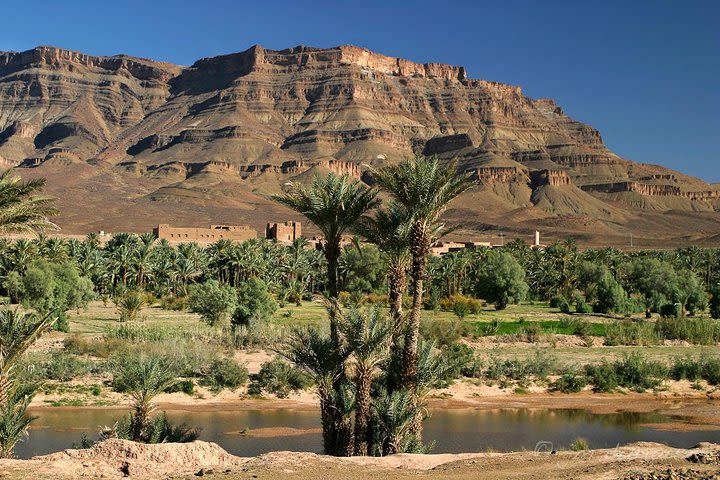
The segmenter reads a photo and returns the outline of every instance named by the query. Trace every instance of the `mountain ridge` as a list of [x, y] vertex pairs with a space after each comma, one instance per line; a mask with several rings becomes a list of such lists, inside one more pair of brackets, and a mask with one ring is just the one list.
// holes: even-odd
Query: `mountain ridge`
[[[295, 218], [292, 213], [268, 200], [287, 180], [306, 181], [315, 173], [334, 171], [368, 181], [365, 164], [382, 165], [420, 152], [454, 162], [475, 177], [479, 184], [447, 216], [477, 219], [476, 226], [460, 234], [467, 238], [542, 229], [550, 238], [573, 237], [586, 244], [619, 244], [632, 232], [639, 243], [714, 242], [720, 232], [720, 186], [657, 165], [638, 163], [623, 159], [606, 147], [598, 130], [567, 116], [553, 100], [524, 97], [520, 86], [469, 78], [464, 67], [438, 63], [417, 63], [349, 45], [327, 48], [300, 46], [275, 51], [256, 44], [245, 51], [200, 59], [188, 67], [125, 55], [101, 57], [44, 45], [25, 52], [0, 52], [0, 165], [17, 168], [24, 176], [47, 176], [49, 193], [61, 196], [60, 226], [71, 232], [124, 229], [145, 230], [162, 218], [184, 223], [252, 223], [254, 227], [272, 219]], [[109, 198], [99, 198], [91, 215], [82, 208], [100, 190]]]

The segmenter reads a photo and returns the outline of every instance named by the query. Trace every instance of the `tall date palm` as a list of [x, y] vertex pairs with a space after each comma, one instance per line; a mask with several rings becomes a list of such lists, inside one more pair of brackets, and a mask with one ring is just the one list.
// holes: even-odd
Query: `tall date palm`
[[459, 174], [455, 164], [443, 164], [436, 158], [419, 156], [413, 159], [406, 159], [399, 164], [371, 170], [374, 177], [382, 189], [391, 194], [394, 200], [409, 212], [409, 245], [412, 258], [411, 277], [413, 296], [412, 306], [406, 330], [401, 371], [400, 376], [401, 386], [413, 391], [417, 383], [418, 351], [419, 328], [423, 297], [423, 283], [426, 272], [427, 260], [434, 242], [446, 232], [446, 226], [440, 221], [440, 217], [450, 202], [473, 185], [468, 175]]

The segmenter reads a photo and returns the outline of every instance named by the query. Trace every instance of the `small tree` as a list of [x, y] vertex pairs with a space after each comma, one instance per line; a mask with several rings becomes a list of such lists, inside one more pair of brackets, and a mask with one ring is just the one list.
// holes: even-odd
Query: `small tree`
[[116, 305], [117, 310], [119, 314], [119, 322], [136, 321], [143, 307], [145, 304], [145, 299], [142, 293], [137, 290], [127, 290], [114, 298], [113, 300]]
[[278, 307], [277, 304], [270, 294], [266, 283], [259, 278], [253, 277], [244, 282], [239, 283], [237, 291], [237, 306], [232, 317], [232, 324], [235, 326], [241, 326], [251, 327], [256, 323], [267, 319], [274, 314]]
[[203, 320], [210, 325], [214, 326], [226, 320], [234, 309], [236, 305], [236, 295], [234, 289], [215, 280], [211, 279], [202, 284], [197, 284], [190, 287], [188, 303], [191, 311], [200, 315]]
[[504, 252], [491, 252], [488, 256], [478, 275], [475, 290], [477, 296], [495, 304], [496, 310], [502, 310], [509, 304], [514, 304], [524, 300], [528, 292], [529, 288], [525, 280], [525, 272], [522, 267], [511, 254]]
[[95, 296], [92, 282], [88, 279], [79, 275], [76, 269], [72, 264], [66, 263], [55, 264], [42, 260], [31, 265], [21, 277], [21, 281], [15, 276], [11, 277], [12, 283], [7, 285], [14, 293], [25, 307], [34, 308], [42, 315], [56, 311], [57, 319], [55, 326], [58, 330], [68, 331], [67, 319], [65, 313], [71, 309], [84, 307]]

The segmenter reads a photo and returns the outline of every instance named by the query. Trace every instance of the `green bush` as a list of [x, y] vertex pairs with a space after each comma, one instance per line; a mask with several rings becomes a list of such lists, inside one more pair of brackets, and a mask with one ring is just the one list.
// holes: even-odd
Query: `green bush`
[[448, 376], [455, 380], [463, 376], [472, 378], [479, 376], [482, 372], [481, 362], [476, 358], [474, 350], [466, 344], [460, 343], [455, 343], [442, 348], [442, 353], [443, 357], [448, 364], [450, 369]]
[[678, 380], [686, 379], [690, 381], [695, 381], [701, 378], [703, 373], [703, 363], [702, 359], [694, 359], [690, 357], [683, 358], [675, 358], [670, 368], [669, 374], [671, 379]]
[[647, 360], [643, 355], [636, 352], [624, 356], [621, 360], [615, 361], [614, 368], [620, 386], [632, 389], [638, 391], [657, 387], [667, 375], [667, 368], [660, 363]]
[[164, 295], [160, 300], [160, 307], [165, 310], [180, 311], [184, 310], [188, 308], [188, 296]]
[[277, 304], [270, 294], [266, 283], [259, 278], [253, 277], [239, 285], [237, 291], [237, 306], [232, 317], [232, 324], [238, 326], [244, 326], [251, 329], [270, 318], [278, 308]]
[[52, 263], [45, 260], [38, 260], [30, 265], [24, 273], [10, 276], [5, 285], [11, 295], [20, 300], [24, 307], [32, 308], [43, 314], [55, 311], [58, 317], [55, 328], [61, 331], [68, 331], [68, 325], [66, 314], [67, 310], [82, 308], [95, 297], [93, 285], [89, 279], [80, 276], [74, 265], [70, 263]]
[[293, 392], [304, 389], [312, 385], [312, 380], [300, 370], [279, 359], [276, 359], [272, 361], [263, 363], [257, 378], [255, 391], [259, 394], [260, 390], [264, 390], [275, 395], [280, 398], [284, 398]]
[[569, 304], [565, 297], [561, 295], [554, 295], [550, 300], [549, 304], [550, 308], [555, 308], [560, 309], [562, 304]]
[[558, 378], [551, 386], [552, 391], [558, 391], [564, 393], [576, 393], [581, 391], [587, 384], [587, 380], [584, 376], [572, 373], [567, 373]]
[[[153, 444], [164, 443], [185, 443], [195, 441], [198, 437], [199, 433], [198, 429], [190, 428], [186, 424], [174, 425], [167, 419], [165, 412], [159, 412], [151, 421], [147, 432], [145, 432], [147, 443]], [[132, 429], [133, 417], [131, 413], [123, 416], [115, 422], [112, 428], [102, 431], [100, 436], [102, 440], [109, 438], [117, 438], [127, 440], [133, 440], [132, 433]]]
[[593, 390], [596, 392], [601, 392], [606, 393], [615, 391], [619, 385], [619, 380], [613, 365], [607, 362], [595, 365], [593, 364], [588, 364], [584, 366], [586, 376], [589, 383], [593, 385]]
[[195, 383], [190, 379], [185, 380], [181, 380], [176, 383], [165, 389], [165, 393], [170, 393], [181, 392], [191, 396], [194, 392]]
[[203, 321], [204, 321], [213, 327], [227, 319], [236, 306], [236, 295], [234, 289], [215, 280], [211, 279], [201, 284], [192, 285], [189, 290], [188, 305], [191, 311], [200, 315]]
[[702, 378], [706, 380], [709, 384], [714, 385], [720, 385], [720, 358], [710, 358], [703, 361], [702, 372]]
[[209, 386], [216, 391], [226, 388], [233, 390], [245, 384], [248, 379], [248, 373], [247, 368], [231, 358], [220, 358], [212, 361], [209, 367], [203, 383]]

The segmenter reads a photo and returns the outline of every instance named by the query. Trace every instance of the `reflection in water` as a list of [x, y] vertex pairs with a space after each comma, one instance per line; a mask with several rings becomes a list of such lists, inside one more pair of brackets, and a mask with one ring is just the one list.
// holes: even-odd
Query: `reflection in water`
[[[551, 441], [556, 448], [568, 445], [574, 439], [581, 436], [587, 439], [592, 448], [604, 448], [637, 441], [653, 441], [680, 447], [689, 447], [701, 441], [720, 442], [720, 431], [695, 431], [687, 432], [665, 431], [639, 426], [646, 423], [655, 424], [670, 421], [668, 417], [655, 413], [621, 413], [597, 415], [583, 410], [523, 409], [479, 410], [471, 409], [434, 410], [425, 425], [425, 440], [435, 442], [434, 453], [481, 451], [491, 449], [502, 451], [533, 449], [538, 441]], [[316, 429], [321, 425], [316, 411], [275, 410], [213, 411], [170, 411], [168, 415], [171, 421], [201, 428], [200, 439], [217, 443], [231, 453], [242, 456], [252, 456], [274, 450], [287, 450], [321, 452], [320, 433], [280, 437], [257, 437], [240, 435], [235, 432], [247, 429], [290, 427], [296, 429]], [[16, 454], [21, 458], [62, 450], [79, 441], [82, 431], [94, 439], [99, 427], [110, 424], [124, 412], [116, 409], [47, 409], [33, 411], [39, 417], [32, 425], [29, 439], [17, 446]]]

